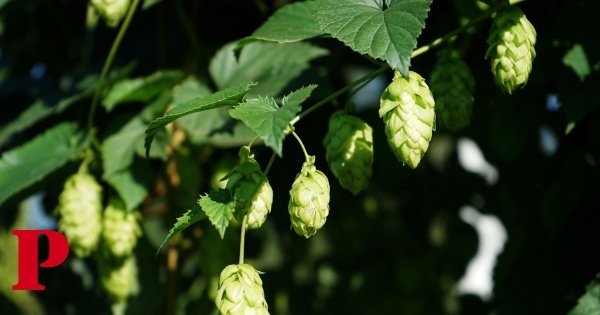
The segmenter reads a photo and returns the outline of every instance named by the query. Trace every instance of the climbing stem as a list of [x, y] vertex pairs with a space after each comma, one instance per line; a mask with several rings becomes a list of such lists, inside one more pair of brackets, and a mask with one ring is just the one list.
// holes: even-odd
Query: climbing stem
[[91, 137], [95, 138], [95, 134], [93, 130], [95, 112], [103, 89], [104, 82], [112, 64], [117, 51], [128, 28], [131, 20], [139, 3], [140, 0], [133, 0], [133, 1], [122, 24], [110, 50], [107, 58], [105, 62], [95, 91], [93, 97], [91, 106], [88, 117], [88, 129], [91, 133]]
[[244, 255], [245, 237], [246, 227], [248, 219], [248, 213], [246, 213], [242, 221], [241, 231], [240, 244], [239, 260], [239, 264], [243, 264], [244, 262]]
[[292, 131], [292, 135], [296, 138], [304, 153], [306, 162], [307, 162], [308, 164], [310, 159], [306, 149], [302, 141], [299, 136], [294, 132], [296, 131]]

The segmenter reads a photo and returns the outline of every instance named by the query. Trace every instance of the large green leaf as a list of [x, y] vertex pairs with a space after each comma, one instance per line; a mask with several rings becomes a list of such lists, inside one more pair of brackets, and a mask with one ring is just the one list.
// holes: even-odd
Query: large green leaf
[[281, 107], [280, 108], [272, 97], [264, 97], [260, 96], [254, 99], [250, 99], [235, 107], [230, 112], [231, 116], [242, 121], [251, 129], [270, 147], [280, 156], [282, 155], [282, 142], [285, 135], [284, 131], [288, 127], [290, 122], [301, 109], [301, 103], [309, 97], [311, 93], [316, 87], [316, 85], [311, 85], [293, 92], [283, 98]]
[[299, 41], [327, 34], [321, 30], [315, 19], [315, 13], [317, 10], [318, 1], [309, 1], [307, 2], [298, 2], [289, 4], [276, 11], [269, 19], [249, 36], [239, 41], [235, 50], [237, 51], [248, 44], [257, 41], [268, 41], [282, 43], [287, 43]]
[[218, 231], [222, 239], [229, 223], [233, 216], [234, 206], [234, 202], [229, 191], [225, 189], [220, 189], [220, 190], [211, 192], [210, 194], [202, 196], [199, 202], [201, 208]]
[[147, 155], [149, 154], [150, 148], [155, 134], [163, 127], [179, 118], [193, 113], [217, 108], [227, 106], [232, 106], [240, 103], [245, 95], [256, 83], [244, 83], [239, 85], [219, 91], [215, 93], [205, 96], [196, 98], [183, 104], [178, 105], [172, 109], [163, 117], [155, 119], [151, 122], [146, 130], [145, 145]]
[[34, 183], [42, 179], [53, 171], [65, 164], [67, 161], [75, 156], [82, 143], [83, 138], [83, 134], [77, 131], [77, 127], [75, 123], [69, 123], [65, 122], [55, 126], [39, 136], [19, 147], [4, 153], [0, 161], [0, 205], [8, 198]]
[[102, 158], [103, 163], [104, 177], [107, 178], [112, 174], [124, 170], [130, 166], [134, 156], [136, 142], [142, 142], [144, 137], [144, 133], [146, 126], [140, 117], [134, 117], [119, 130], [105, 139], [103, 143]]
[[417, 43], [417, 39], [424, 27], [431, 0], [402, 0], [394, 1], [372, 0], [349, 0], [345, 1], [333, 0], [321, 0], [316, 14], [318, 22], [322, 29], [346, 44], [352, 49], [362, 54], [367, 54], [374, 58], [385, 60], [391, 67], [400, 71], [404, 77], [408, 77], [411, 54]]
[[182, 79], [183, 75], [181, 71], [158, 71], [153, 74], [146, 77], [131, 79], [124, 79], [114, 84], [102, 101], [103, 106], [109, 111], [119, 104], [129, 102], [148, 102], [166, 89], [170, 88]]
[[163, 242], [158, 249], [157, 254], [164, 245], [171, 237], [180, 232], [191, 225], [202, 220], [206, 218], [207, 216], [200, 206], [201, 205], [195, 205], [192, 209], [188, 210], [185, 214], [178, 218], [177, 217], [177, 221], [171, 229]]
[[114, 188], [125, 203], [128, 210], [133, 210], [141, 203], [148, 193], [148, 188], [150, 180], [147, 161], [141, 160], [133, 164], [132, 167], [118, 172], [114, 172], [104, 178]]
[[244, 47], [238, 59], [233, 52], [234, 44], [228, 44], [218, 51], [209, 66], [210, 73], [218, 88], [221, 89], [244, 82], [259, 82], [258, 86], [252, 89], [250, 95], [277, 96], [291, 81], [299, 76], [301, 72], [309, 68], [309, 62], [313, 59], [326, 55], [326, 50], [301, 42], [284, 44], [261, 42], [256, 42]]

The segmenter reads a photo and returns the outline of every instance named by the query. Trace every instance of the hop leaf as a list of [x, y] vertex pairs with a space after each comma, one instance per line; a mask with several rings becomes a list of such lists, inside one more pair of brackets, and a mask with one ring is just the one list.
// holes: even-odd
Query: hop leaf
[[435, 108], [437, 123], [453, 131], [457, 131], [462, 129], [469, 125], [471, 117], [473, 104], [474, 79], [469, 67], [460, 57], [457, 51], [453, 50], [445, 50], [439, 57], [431, 76], [430, 83], [431, 91], [436, 103]]
[[220, 275], [219, 287], [215, 301], [217, 307], [223, 315], [244, 315], [249, 314], [264, 315], [269, 314], [260, 277], [259, 272], [250, 265], [246, 264], [239, 264], [235, 265], [230, 265], [224, 268]]
[[340, 183], [340, 185], [355, 195], [367, 187], [372, 174], [372, 167], [374, 156], [373, 145], [372, 128], [362, 120], [355, 116], [347, 114], [340, 110], [335, 113], [330, 117], [329, 124], [329, 129], [323, 141], [326, 151], [326, 159], [331, 170]]
[[139, 286], [137, 274], [138, 272], [135, 256], [131, 254], [122, 260], [113, 260], [103, 256], [104, 255], [99, 255], [97, 260], [101, 282], [104, 289], [112, 300], [118, 302], [126, 301], [128, 297], [136, 294], [139, 290]]
[[257, 161], [252, 156], [248, 147], [242, 147], [239, 152], [240, 162], [227, 176], [227, 188], [234, 197], [235, 205], [234, 217], [241, 223], [245, 215], [248, 214], [247, 228], [254, 229], [258, 229], [265, 221], [269, 212], [270, 214], [273, 198], [273, 191], [266, 177], [263, 181], [264, 175]]
[[489, 46], [485, 56], [486, 59], [490, 58], [491, 64], [491, 71], [493, 72], [496, 84], [504, 91], [510, 94], [518, 88], [522, 88], [526, 84], [532, 68], [532, 62], [536, 55], [534, 47], [536, 40], [536, 32], [534, 27], [527, 19], [524, 13], [517, 6], [509, 6], [508, 8], [497, 15], [491, 28], [487, 42]]
[[57, 212], [60, 216], [58, 227], [59, 231], [65, 234], [74, 253], [79, 257], [86, 257], [96, 248], [100, 237], [101, 229], [101, 214], [102, 206], [101, 202], [102, 192], [102, 188], [90, 174], [73, 174], [65, 183], [63, 191], [59, 197], [59, 204], [57, 208]]
[[91, 4], [97, 11], [105, 20], [107, 25], [111, 27], [116, 27], [127, 12], [130, 5], [131, 0], [91, 0]]
[[102, 239], [104, 243], [104, 247], [107, 253], [114, 258], [121, 259], [131, 254], [137, 243], [137, 239], [143, 234], [138, 222], [140, 213], [136, 212], [127, 211], [125, 204], [118, 198], [112, 198], [104, 211], [103, 218]]
[[392, 83], [382, 93], [380, 100], [379, 116], [383, 118], [388, 142], [397, 159], [415, 169], [428, 148], [435, 125], [434, 99], [424, 79], [417, 73], [410, 71], [409, 78], [405, 78], [396, 70]]
[[329, 212], [330, 188], [328, 180], [326, 176], [314, 166], [315, 157], [311, 156], [310, 161], [304, 163], [301, 172], [297, 175], [290, 191], [290, 199], [288, 207], [291, 219], [292, 226], [297, 234], [301, 235], [307, 238], [313, 235], [324, 225]]

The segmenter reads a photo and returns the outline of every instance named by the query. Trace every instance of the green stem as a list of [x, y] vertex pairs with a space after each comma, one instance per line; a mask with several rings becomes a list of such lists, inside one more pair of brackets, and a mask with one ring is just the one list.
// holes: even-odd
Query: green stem
[[243, 264], [244, 262], [244, 253], [245, 241], [245, 237], [246, 227], [248, 219], [248, 213], [246, 213], [242, 221], [240, 244], [239, 263], [239, 264]]
[[346, 92], [356, 86], [366, 81], [371, 80], [387, 70], [389, 67], [389, 65], [385, 64], [378, 69], [368, 74], [346, 86], [335, 92], [319, 102], [312, 106], [307, 109], [294, 118], [289, 124], [293, 125], [301, 119], [305, 117], [317, 109], [328, 103], [332, 100]]
[[[248, 217], [247, 212], [244, 216], [242, 224], [240, 240], [239, 264], [244, 264], [244, 258], [245, 236], [246, 228]], [[253, 200], [255, 195], [257, 194], [262, 184], [270, 170], [273, 164], [277, 153], [273, 152], [268, 164], [263, 175], [256, 188], [252, 195], [252, 198], [249, 200]]]
[[133, 0], [133, 1], [121, 26], [107, 58], [104, 64], [93, 98], [88, 118], [88, 129], [91, 133], [91, 137], [95, 137], [92, 131], [94, 123], [94, 119], [95, 113], [103, 87], [104, 82], [122, 40], [127, 30], [131, 20], [133, 16], [137, 6], [140, 0]]
[[413, 58], [418, 56], [436, 47], [455, 36], [460, 33], [468, 29], [474, 25], [482, 21], [491, 15], [495, 12], [504, 7], [506, 5], [499, 5], [494, 7], [493, 7], [468, 23], [441, 37], [426, 45], [414, 50], [411, 56]]
[[304, 153], [306, 162], [307, 162], [308, 164], [310, 159], [308, 154], [303, 143], [298, 135], [293, 131], [292, 130], [292, 135], [296, 138]]

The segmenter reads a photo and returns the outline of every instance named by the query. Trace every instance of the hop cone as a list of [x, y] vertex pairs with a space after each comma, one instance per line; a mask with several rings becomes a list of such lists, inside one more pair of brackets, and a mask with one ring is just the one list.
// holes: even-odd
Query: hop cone
[[246, 264], [240, 264], [236, 265], [230, 265], [224, 268], [220, 276], [219, 287], [215, 301], [217, 307], [223, 315], [260, 315], [269, 314], [268, 310], [268, 306], [265, 299], [259, 272], [250, 265]]
[[79, 257], [86, 257], [96, 248], [100, 237], [101, 229], [101, 214], [102, 206], [101, 202], [102, 192], [102, 188], [90, 174], [74, 174], [65, 183], [63, 191], [59, 197], [59, 204], [56, 212], [61, 216], [58, 225], [58, 230], [65, 234], [74, 253]]
[[452, 131], [457, 131], [462, 129], [469, 125], [471, 117], [473, 104], [474, 79], [469, 67], [460, 57], [457, 51], [453, 50], [449, 50], [440, 55], [432, 73], [430, 81], [431, 92], [435, 99], [435, 108], [437, 123]]
[[[258, 229], [265, 221], [269, 212], [270, 214], [273, 198], [273, 191], [266, 177], [259, 188], [258, 185], [263, 178], [263, 174], [258, 163], [250, 154], [248, 147], [242, 147], [239, 152], [240, 162], [226, 177], [228, 180], [226, 188], [231, 192], [234, 197], [235, 203], [234, 217], [241, 223], [246, 213], [248, 213], [247, 228], [254, 229]], [[253, 195], [257, 188], [258, 186], [258, 192]]]
[[372, 166], [374, 157], [373, 146], [372, 128], [362, 120], [355, 116], [347, 114], [340, 110], [335, 113], [330, 117], [329, 124], [329, 129], [324, 139], [323, 143], [326, 149], [326, 158], [330, 168], [342, 186], [355, 195], [367, 187], [372, 174]]
[[307, 238], [313, 235], [324, 225], [329, 212], [330, 188], [328, 180], [326, 176], [314, 166], [315, 157], [311, 155], [309, 163], [304, 162], [301, 172], [297, 175], [290, 191], [290, 199], [288, 208], [291, 218], [292, 225], [297, 234], [301, 235]]
[[127, 12], [130, 5], [131, 0], [91, 0], [92, 5], [105, 20], [107, 25], [111, 27], [116, 27]]
[[383, 117], [388, 143], [398, 159], [412, 168], [416, 168], [428, 148], [435, 125], [434, 99], [424, 79], [417, 73], [410, 71], [408, 79], [401, 76], [400, 72], [396, 70], [392, 83], [382, 93], [380, 100], [379, 116]]
[[97, 261], [102, 285], [104, 289], [113, 301], [121, 302], [127, 300], [127, 298], [137, 293], [139, 289], [137, 274], [138, 271], [135, 256], [131, 254], [122, 260], [116, 261], [102, 255], [98, 255], [98, 259]]
[[536, 32], [533, 26], [527, 19], [524, 13], [517, 6], [509, 6], [507, 9], [499, 13], [495, 19], [491, 29], [487, 42], [489, 46], [485, 57], [491, 59], [491, 69], [494, 75], [496, 84], [504, 91], [510, 94], [518, 88], [522, 87], [526, 84], [532, 68], [532, 62], [536, 55], [534, 47], [536, 40]]
[[115, 258], [120, 259], [124, 258], [132, 253], [137, 243], [137, 238], [142, 235], [142, 231], [138, 223], [139, 213], [135, 212], [127, 211], [125, 205], [121, 199], [117, 198], [112, 198], [104, 211], [103, 218], [102, 240], [103, 240], [106, 253]]

